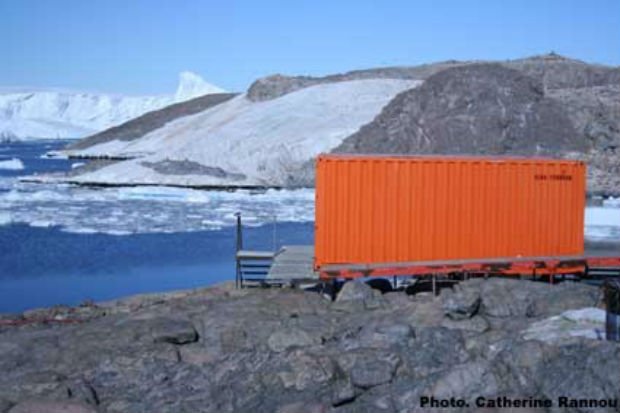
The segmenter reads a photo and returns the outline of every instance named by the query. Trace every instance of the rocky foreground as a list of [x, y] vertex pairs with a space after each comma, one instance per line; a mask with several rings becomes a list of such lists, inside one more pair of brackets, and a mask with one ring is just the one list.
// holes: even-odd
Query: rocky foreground
[[[558, 408], [559, 398], [608, 400], [620, 398], [620, 344], [603, 341], [600, 302], [599, 288], [571, 283], [556, 285], [504, 279], [476, 279], [465, 282], [435, 298], [426, 294], [409, 295], [399, 292], [383, 294], [355, 281], [346, 284], [334, 302], [316, 293], [291, 290], [237, 290], [215, 288], [161, 295], [139, 296], [107, 304], [32, 311], [20, 316], [2, 316], [0, 329], [0, 413], [180, 412], [378, 412], [477, 411], [476, 398], [516, 397], [552, 400], [552, 409], [488, 409], [479, 411], [569, 411], [573, 412], [618, 411], [612, 404], [599, 410], [582, 407]], [[461, 399], [470, 407], [434, 409], [420, 406], [422, 396], [446, 400]]]

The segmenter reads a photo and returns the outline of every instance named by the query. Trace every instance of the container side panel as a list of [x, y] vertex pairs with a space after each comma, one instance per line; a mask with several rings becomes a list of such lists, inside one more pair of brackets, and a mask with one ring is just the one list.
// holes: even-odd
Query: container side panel
[[367, 263], [555, 255], [574, 255], [583, 253], [583, 230], [585, 199], [585, 165], [579, 162], [539, 160], [505, 160], [386, 157], [345, 157], [325, 156], [318, 159], [316, 179], [316, 265]]

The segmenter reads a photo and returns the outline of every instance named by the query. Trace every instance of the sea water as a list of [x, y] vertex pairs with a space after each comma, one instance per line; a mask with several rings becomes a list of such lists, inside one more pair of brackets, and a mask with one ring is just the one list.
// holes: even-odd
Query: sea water
[[0, 312], [16, 312], [32, 308], [61, 304], [75, 305], [87, 300], [106, 300], [138, 293], [167, 291], [204, 286], [235, 279], [235, 212], [241, 212], [244, 223], [244, 243], [247, 248], [273, 250], [285, 244], [313, 244], [313, 190], [249, 192], [204, 191], [163, 187], [87, 188], [68, 185], [23, 183], [18, 178], [39, 173], [69, 171], [77, 161], [41, 157], [47, 152], [61, 148], [66, 142], [39, 141], [0, 145], [0, 159], [18, 159], [25, 165], [23, 170], [0, 170]]

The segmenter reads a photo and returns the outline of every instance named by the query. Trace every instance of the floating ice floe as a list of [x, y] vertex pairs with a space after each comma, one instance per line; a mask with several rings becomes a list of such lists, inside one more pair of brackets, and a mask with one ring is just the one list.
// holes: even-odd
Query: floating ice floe
[[68, 159], [69, 157], [65, 154], [63, 152], [57, 151], [53, 150], [55, 151], [49, 151], [40, 156], [41, 159]]
[[551, 317], [534, 323], [526, 330], [522, 333], [524, 338], [530, 340], [538, 340], [546, 342], [552, 342], [561, 341], [575, 337], [580, 337], [598, 340], [605, 339], [605, 331], [606, 313], [604, 309], [590, 307], [579, 309], [566, 311], [560, 315]]
[[209, 201], [209, 197], [206, 191], [181, 188], [157, 186], [137, 186], [139, 187], [119, 188], [118, 191], [118, 198], [122, 200], [145, 200], [160, 201], [183, 202], [192, 202], [205, 203]]
[[9, 224], [13, 221], [10, 213], [6, 212], [0, 212], [0, 226]]
[[20, 159], [16, 158], [11, 158], [13, 159], [5, 160], [1, 160], [0, 158], [0, 170], [22, 170], [24, 169], [24, 165], [23, 163]]
[[18, 222], [39, 227], [59, 227], [63, 231], [75, 233], [104, 233], [114, 235], [126, 235], [136, 233], [162, 233], [215, 230], [234, 225], [236, 212], [242, 213], [245, 226], [257, 226], [274, 222], [308, 222], [314, 220], [314, 191], [310, 189], [286, 191], [270, 190], [260, 193], [245, 191], [228, 192], [224, 191], [207, 191], [181, 188], [159, 187], [109, 188], [95, 189], [67, 185], [33, 184], [16, 181], [0, 180], [0, 226]]
[[[93, 188], [75, 186], [64, 184], [36, 184], [21, 182], [14, 178], [0, 177], [0, 225], [19, 223], [47, 227], [59, 227], [66, 232], [97, 232], [118, 235], [138, 233], [160, 233], [215, 230], [235, 225], [235, 212], [242, 212], [244, 225], [255, 226], [277, 222], [312, 222], [314, 218], [314, 203], [315, 191], [311, 189], [281, 190], [271, 189], [259, 192], [245, 190], [231, 191], [212, 191], [160, 186]], [[602, 207], [587, 207], [585, 233], [587, 239], [594, 241], [620, 242], [620, 209], [606, 205]]]

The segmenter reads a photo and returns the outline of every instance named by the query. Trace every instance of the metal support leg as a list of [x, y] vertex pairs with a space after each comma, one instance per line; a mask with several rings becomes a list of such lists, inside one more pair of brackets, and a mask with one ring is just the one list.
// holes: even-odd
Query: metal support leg
[[235, 284], [235, 288], [240, 288], [240, 274], [241, 270], [240, 261], [237, 257], [236, 260], [236, 273]]
[[330, 286], [330, 293], [332, 302], [335, 301], [337, 295], [336, 292], [337, 285], [336, 284], [336, 280], [337, 279], [333, 278], [329, 280]]
[[435, 297], [437, 295], [436, 280], [436, 274], [432, 274], [432, 286], [433, 296]]
[[241, 264], [240, 260], [238, 257], [238, 252], [243, 249], [242, 231], [241, 212], [235, 213], [236, 219], [236, 251], [235, 255], [236, 263], [236, 275], [235, 286], [237, 289], [243, 287]]

